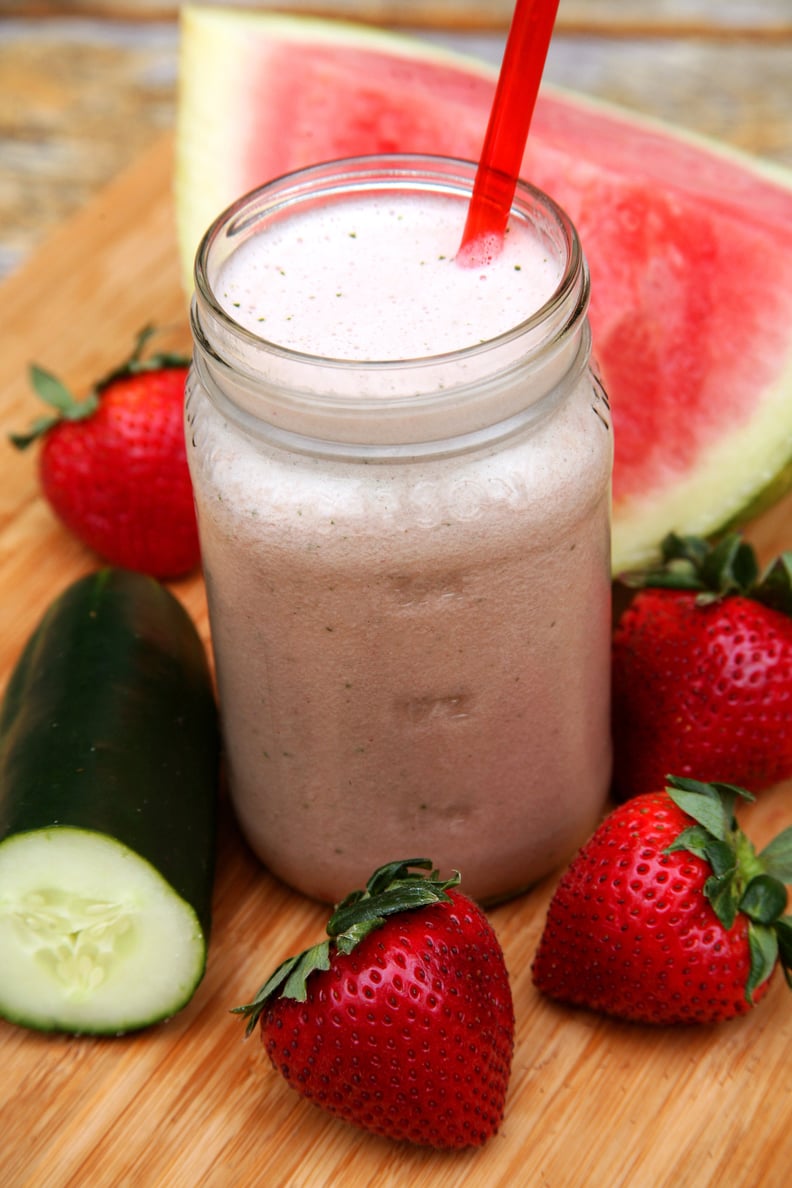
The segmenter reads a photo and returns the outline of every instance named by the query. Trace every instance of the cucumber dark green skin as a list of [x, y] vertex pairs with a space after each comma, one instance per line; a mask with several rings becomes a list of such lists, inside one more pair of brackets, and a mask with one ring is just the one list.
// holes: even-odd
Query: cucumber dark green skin
[[159, 581], [112, 567], [78, 580], [56, 599], [29, 640], [10, 679], [0, 713], [0, 842], [15, 834], [66, 826], [107, 835], [147, 860], [194, 911], [207, 940], [210, 929], [215, 840], [215, 817], [219, 759], [219, 735], [216, 705], [205, 650], [192, 621], [180, 602]]

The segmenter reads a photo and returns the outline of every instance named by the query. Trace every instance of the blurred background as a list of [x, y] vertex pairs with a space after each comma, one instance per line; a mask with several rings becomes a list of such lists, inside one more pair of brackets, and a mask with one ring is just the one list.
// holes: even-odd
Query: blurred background
[[[179, 4], [159, 0], [0, 0], [0, 279], [17, 268], [48, 232], [173, 125], [177, 90]], [[792, 167], [792, 0], [562, 0], [545, 74], [548, 81], [649, 113]], [[234, 0], [234, 5], [366, 21], [415, 34], [499, 64], [514, 0], [284, 0], [270, 5]]]

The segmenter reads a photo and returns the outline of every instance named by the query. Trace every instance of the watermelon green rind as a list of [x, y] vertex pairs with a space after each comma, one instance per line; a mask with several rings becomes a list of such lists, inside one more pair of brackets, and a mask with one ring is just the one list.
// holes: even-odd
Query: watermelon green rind
[[667, 483], [660, 498], [654, 488], [614, 504], [612, 536], [613, 571], [616, 575], [642, 567], [656, 560], [661, 539], [671, 530], [707, 537], [716, 536], [730, 528], [739, 529], [770, 508], [792, 489], [792, 358], [772, 391], [767, 391], [748, 422], [697, 455], [695, 468]]
[[[613, 563], [616, 572], [650, 561], [668, 530], [710, 535], [771, 505], [792, 485], [792, 183], [790, 170], [607, 103], [543, 86], [522, 173], [557, 198], [575, 220], [591, 267], [594, 346], [613, 405], [615, 432]], [[183, 10], [176, 190], [179, 238], [185, 288], [191, 290], [192, 259], [200, 237], [214, 216], [239, 194], [286, 171], [332, 157], [379, 151], [421, 151], [475, 158], [483, 138], [497, 72], [482, 62], [405, 36], [347, 22], [187, 6]]]

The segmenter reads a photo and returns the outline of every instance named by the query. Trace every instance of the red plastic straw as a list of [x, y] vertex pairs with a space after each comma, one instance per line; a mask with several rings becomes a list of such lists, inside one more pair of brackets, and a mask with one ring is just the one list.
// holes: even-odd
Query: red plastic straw
[[517, 0], [506, 44], [500, 73], [459, 252], [457, 258], [461, 263], [476, 266], [487, 263], [500, 251], [516, 186], [560, 0]]

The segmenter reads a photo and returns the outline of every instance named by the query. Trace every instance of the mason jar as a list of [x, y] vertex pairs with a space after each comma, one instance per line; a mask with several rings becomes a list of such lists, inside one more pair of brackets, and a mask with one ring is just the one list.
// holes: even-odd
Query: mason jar
[[[269, 338], [271, 320], [288, 306], [278, 295], [265, 319], [234, 296], [228, 270], [245, 249], [284, 274], [282, 246], [301, 217], [312, 218], [307, 269], [320, 249], [322, 221], [353, 209], [364, 224], [369, 203], [420, 210], [424, 227], [440, 226], [440, 210], [458, 212], [460, 234], [476, 173], [472, 163], [435, 157], [394, 155], [334, 162], [298, 172], [244, 196], [214, 222], [198, 250], [192, 311], [194, 357], [187, 388], [186, 436], [199, 525], [230, 793], [246, 841], [274, 875], [311, 897], [335, 902], [386, 861], [427, 856], [443, 872], [460, 870], [465, 891], [489, 903], [524, 890], [567, 859], [598, 822], [607, 797], [611, 760], [609, 723], [611, 422], [606, 396], [590, 364], [589, 276], [578, 238], [569, 218], [548, 196], [521, 182], [515, 195], [509, 226], [532, 240], [555, 271], [539, 307], [512, 307], [506, 325], [448, 349], [401, 350], [398, 333], [385, 358], [376, 350], [402, 315], [398, 294], [408, 272], [390, 279], [394, 313], [369, 305], [368, 347], [326, 351]], [[358, 276], [379, 267], [374, 236]], [[263, 274], [250, 282], [259, 297], [273, 287]], [[315, 300], [302, 280], [290, 302]], [[490, 265], [481, 263], [477, 280], [487, 285]]]

